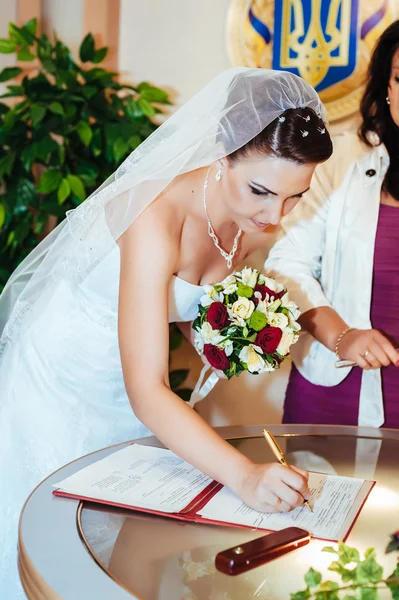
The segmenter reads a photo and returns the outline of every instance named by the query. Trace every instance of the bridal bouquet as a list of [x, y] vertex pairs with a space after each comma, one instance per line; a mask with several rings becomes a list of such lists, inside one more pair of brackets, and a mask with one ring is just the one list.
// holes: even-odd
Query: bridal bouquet
[[289, 300], [288, 294], [281, 284], [253, 269], [245, 268], [241, 271], [231, 275], [218, 284], [205, 287], [205, 295], [200, 299], [199, 312], [193, 324], [195, 348], [213, 368], [224, 373], [228, 379], [245, 371], [256, 374], [278, 369], [283, 359], [288, 355], [290, 348], [298, 339], [300, 327], [296, 320], [299, 314], [298, 306]]

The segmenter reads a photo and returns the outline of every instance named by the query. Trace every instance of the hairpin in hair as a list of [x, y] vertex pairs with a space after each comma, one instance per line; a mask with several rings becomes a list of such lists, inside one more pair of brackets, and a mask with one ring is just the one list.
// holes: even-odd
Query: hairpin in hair
[[304, 119], [307, 122], [311, 121], [310, 120], [310, 115], [308, 115], [305, 117], [300, 114], [297, 115], [301, 117], [300, 118]]
[[301, 133], [303, 137], [305, 137], [309, 135], [309, 132], [306, 130], [301, 130]]
[[326, 130], [325, 128], [318, 127], [317, 129], [320, 133], [321, 134], [325, 134]]
[[278, 119], [280, 123], [281, 123], [285, 122], [286, 118], [284, 116], [280, 116]]

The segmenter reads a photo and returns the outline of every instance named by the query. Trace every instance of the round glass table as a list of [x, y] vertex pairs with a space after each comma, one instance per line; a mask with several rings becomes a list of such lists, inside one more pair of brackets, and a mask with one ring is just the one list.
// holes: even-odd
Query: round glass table
[[[21, 579], [29, 599], [114, 600], [134, 598], [141, 600], [238, 600], [249, 599], [286, 600], [290, 593], [304, 588], [304, 575], [310, 565], [325, 573], [334, 556], [320, 552], [325, 542], [314, 540], [305, 547], [246, 573], [231, 577], [215, 570], [214, 559], [217, 552], [265, 534], [254, 530], [184, 523], [166, 518], [52, 496], [52, 485], [87, 465], [125, 446], [121, 444], [84, 457], [67, 465], [42, 482], [27, 500], [21, 515], [19, 535], [19, 564]], [[362, 550], [374, 545], [378, 553], [380, 562], [388, 569], [394, 569], [396, 556], [383, 554], [390, 534], [399, 528], [399, 480], [398, 475], [399, 431], [331, 426], [280, 426], [270, 426], [290, 463], [311, 470], [370, 479], [377, 481], [346, 543]], [[262, 436], [262, 426], [218, 428], [219, 433], [242, 452], [258, 463], [272, 461], [273, 457]], [[162, 446], [155, 437], [139, 440], [145, 444]], [[328, 578], [335, 579], [330, 572]]]

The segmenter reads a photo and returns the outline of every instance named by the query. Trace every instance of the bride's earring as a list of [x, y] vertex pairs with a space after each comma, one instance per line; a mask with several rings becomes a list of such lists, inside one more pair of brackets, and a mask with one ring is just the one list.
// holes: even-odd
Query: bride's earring
[[219, 182], [222, 176], [222, 170], [223, 169], [219, 168], [215, 176], [215, 180], [218, 182]]
[[388, 96], [387, 95], [386, 100], [387, 104], [390, 105], [390, 100]]

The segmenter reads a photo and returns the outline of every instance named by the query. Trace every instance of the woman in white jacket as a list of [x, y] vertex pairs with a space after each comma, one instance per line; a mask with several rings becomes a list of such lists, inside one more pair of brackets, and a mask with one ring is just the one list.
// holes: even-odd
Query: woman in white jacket
[[399, 428], [399, 217], [399, 21], [395, 21], [380, 37], [370, 63], [367, 85], [361, 104], [362, 123], [358, 135], [351, 133], [336, 138], [332, 158], [316, 170], [309, 199], [296, 209], [283, 224], [281, 237], [270, 253], [265, 265], [266, 271], [284, 281], [292, 297], [302, 309], [301, 326], [305, 332], [292, 351], [293, 365], [285, 398], [283, 423], [324, 423]]

